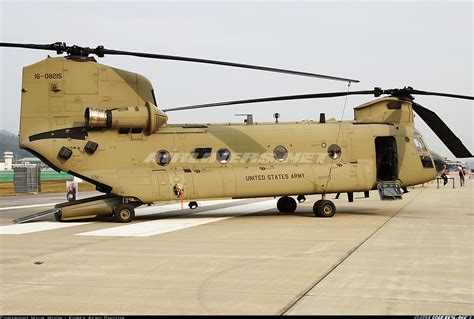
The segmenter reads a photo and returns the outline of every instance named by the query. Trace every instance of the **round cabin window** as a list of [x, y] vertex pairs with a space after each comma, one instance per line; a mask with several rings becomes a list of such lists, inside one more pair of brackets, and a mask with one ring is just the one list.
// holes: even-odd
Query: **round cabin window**
[[274, 149], [273, 154], [274, 158], [278, 161], [281, 162], [287, 159], [288, 155], [288, 152], [286, 148], [282, 146], [278, 146]]
[[161, 150], [157, 152], [155, 158], [156, 163], [162, 166], [164, 166], [168, 165], [171, 161], [171, 155], [168, 151], [164, 150]]
[[231, 153], [228, 149], [224, 148], [220, 149], [219, 149], [216, 154], [216, 158], [219, 163], [224, 164], [228, 163], [231, 157]]
[[340, 146], [336, 144], [333, 144], [328, 147], [328, 151], [327, 152], [329, 157], [334, 160], [338, 159], [341, 155], [341, 150]]

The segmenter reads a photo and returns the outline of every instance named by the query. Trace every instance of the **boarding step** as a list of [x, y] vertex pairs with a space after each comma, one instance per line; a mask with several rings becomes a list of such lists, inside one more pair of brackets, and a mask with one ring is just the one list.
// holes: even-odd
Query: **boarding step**
[[26, 222], [56, 213], [61, 211], [60, 210], [55, 208], [53, 209], [52, 209], [37, 213], [27, 216], [26, 216], [13, 220], [13, 223], [18, 224]]
[[378, 182], [377, 186], [381, 200], [397, 200], [402, 199], [402, 192], [400, 186], [397, 182], [393, 181], [382, 181]]

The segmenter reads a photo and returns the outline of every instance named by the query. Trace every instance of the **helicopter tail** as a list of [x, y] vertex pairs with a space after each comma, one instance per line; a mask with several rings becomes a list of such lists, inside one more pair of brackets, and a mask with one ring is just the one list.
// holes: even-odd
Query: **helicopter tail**
[[[93, 59], [74, 59], [59, 57], [57, 58], [48, 58], [23, 69], [22, 96], [20, 126], [20, 147], [28, 150], [36, 155], [43, 154], [42, 159], [49, 158], [57, 158], [57, 161], [46, 161], [50, 166], [57, 169], [60, 160], [70, 156], [69, 152], [62, 147], [61, 141], [67, 139], [77, 141], [76, 147], [82, 150], [86, 147], [88, 129], [106, 129], [110, 126], [122, 127], [140, 125], [145, 129], [150, 128], [152, 132], [165, 123], [167, 119], [166, 115], [157, 109], [152, 86], [148, 79], [138, 74], [110, 67], [96, 63]], [[103, 126], [97, 124], [100, 119], [104, 120]]]

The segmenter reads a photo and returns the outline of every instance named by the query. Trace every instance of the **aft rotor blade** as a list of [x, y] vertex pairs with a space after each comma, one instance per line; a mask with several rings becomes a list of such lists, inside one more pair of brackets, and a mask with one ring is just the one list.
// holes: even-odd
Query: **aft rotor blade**
[[51, 50], [51, 44], [44, 45], [40, 44], [27, 44], [9, 43], [0, 43], [0, 46], [3, 47], [10, 47], [21, 48], [36, 49], [47, 50]]
[[107, 54], [112, 55], [123, 55], [164, 60], [182, 61], [187, 62], [210, 64], [232, 67], [279, 73], [309, 77], [347, 82], [352, 83], [350, 82], [358, 83], [359, 80], [320, 74], [276, 68], [238, 63], [189, 57], [169, 55], [158, 54], [107, 49], [101, 46], [94, 48], [74, 46], [68, 46], [64, 43], [59, 42], [45, 45], [31, 44], [5, 43], [0, 43], [0, 47], [10, 47], [34, 49], [49, 50], [55, 51], [60, 54], [65, 52], [72, 56], [81, 56], [86, 57], [90, 54], [94, 54], [100, 57], [102, 57]]
[[469, 150], [464, 146], [462, 142], [449, 128], [441, 119], [437, 114], [430, 110], [424, 107], [417, 103], [412, 102], [413, 109], [424, 121], [433, 131], [453, 154], [456, 158], [462, 158], [473, 157]]
[[373, 90], [366, 90], [368, 91], [339, 92], [321, 93], [298, 95], [282, 96], [262, 98], [242, 100], [238, 100], [223, 102], [212, 103], [186, 106], [164, 109], [164, 112], [185, 110], [206, 108], [224, 106], [255, 103], [267, 102], [280, 101], [295, 100], [308, 99], [325, 98], [338, 97], [350, 95], [373, 95], [375, 91]]
[[30, 44], [8, 43], [0, 43], [0, 47], [24, 48], [30, 49], [45, 50], [56, 51], [58, 55], [59, 54], [66, 52], [68, 48], [65, 43], [57, 42], [56, 43], [50, 44]]
[[310, 77], [318, 78], [323, 79], [358, 83], [359, 80], [338, 77], [320, 74], [276, 68], [261, 66], [237, 63], [214, 60], [196, 58], [179, 56], [156, 54], [138, 52], [122, 51], [115, 50], [103, 49], [103, 54], [120, 55], [124, 55], [148, 58], [167, 60], [180, 61], [199, 63], [209, 64], [233, 67], [250, 69], [271, 72], [282, 73], [286, 74]]

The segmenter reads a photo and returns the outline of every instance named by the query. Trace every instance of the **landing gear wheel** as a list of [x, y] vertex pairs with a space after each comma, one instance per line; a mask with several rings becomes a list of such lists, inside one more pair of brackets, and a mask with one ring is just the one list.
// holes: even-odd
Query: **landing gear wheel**
[[190, 209], [196, 209], [198, 206], [197, 202], [193, 201], [191, 203], [190, 201], [188, 205]]
[[134, 219], [135, 215], [134, 208], [132, 205], [124, 204], [120, 204], [115, 207], [114, 212], [114, 220], [117, 222], [122, 223], [126, 223], [130, 222]]
[[306, 201], [306, 197], [304, 195], [300, 195], [297, 197], [297, 201], [300, 203], [302, 203]]
[[58, 211], [54, 213], [54, 217], [56, 221], [61, 222], [62, 220], [62, 215], [61, 211]]
[[318, 207], [321, 203], [323, 200], [319, 200], [315, 202], [313, 206], [313, 211], [316, 215], [317, 210], [319, 209]]
[[333, 217], [336, 212], [336, 208], [333, 202], [332, 202], [328, 200], [320, 200], [322, 201], [318, 201], [314, 204], [313, 209], [314, 214], [318, 217]]
[[283, 196], [285, 197], [280, 198], [277, 203], [277, 207], [280, 212], [291, 213], [292, 213], [296, 210], [297, 206], [297, 205], [296, 201], [292, 198], [287, 196]]

